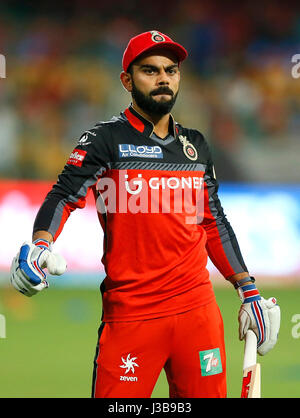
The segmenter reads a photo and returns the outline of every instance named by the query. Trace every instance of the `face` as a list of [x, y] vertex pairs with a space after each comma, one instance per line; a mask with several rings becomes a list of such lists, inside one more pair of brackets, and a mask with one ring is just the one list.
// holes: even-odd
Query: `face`
[[180, 74], [176, 57], [172, 52], [156, 50], [156, 51], [143, 56], [133, 63], [131, 74], [127, 73], [123, 73], [123, 80], [121, 74], [121, 79], [125, 88], [131, 92], [134, 102], [143, 110], [147, 113], [154, 115], [163, 115], [170, 112], [176, 100], [179, 88]]

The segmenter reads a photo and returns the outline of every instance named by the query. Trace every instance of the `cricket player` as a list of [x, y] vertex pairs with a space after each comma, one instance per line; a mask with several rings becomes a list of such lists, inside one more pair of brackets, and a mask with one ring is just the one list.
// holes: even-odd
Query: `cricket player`
[[53, 252], [52, 248], [72, 211], [85, 206], [86, 196], [90, 190], [94, 194], [99, 220], [104, 233], [104, 248], [102, 262], [105, 268], [106, 276], [100, 287], [103, 304], [103, 313], [99, 329], [93, 370], [92, 397], [105, 398], [149, 398], [162, 369], [166, 371], [170, 397], [184, 398], [201, 397], [226, 397], [226, 364], [223, 323], [206, 266], [208, 255], [220, 272], [237, 290], [241, 300], [239, 315], [239, 339], [243, 339], [247, 330], [252, 328], [258, 339], [258, 354], [264, 355], [276, 345], [280, 322], [280, 310], [274, 298], [266, 300], [261, 296], [245, 264], [234, 232], [224, 213], [218, 195], [218, 184], [208, 144], [199, 131], [184, 127], [174, 119], [170, 113], [179, 91], [181, 64], [187, 56], [185, 48], [160, 31], [148, 31], [132, 38], [124, 52], [120, 77], [122, 85], [131, 96], [131, 104], [117, 116], [83, 132], [56, 183], [46, 197], [36, 217], [33, 230], [33, 239], [24, 243], [12, 263], [11, 282], [16, 289], [28, 296], [34, 295], [49, 286], [45, 272], [60, 275], [66, 270], [66, 263], [62, 256]]

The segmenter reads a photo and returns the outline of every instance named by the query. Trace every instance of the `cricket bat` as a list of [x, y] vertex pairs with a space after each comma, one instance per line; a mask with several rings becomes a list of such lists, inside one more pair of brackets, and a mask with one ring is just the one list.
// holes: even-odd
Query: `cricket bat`
[[242, 385], [241, 398], [261, 398], [261, 382], [260, 365], [257, 361], [257, 338], [255, 334], [252, 330], [248, 330], [245, 337], [244, 355], [243, 366], [243, 378]]

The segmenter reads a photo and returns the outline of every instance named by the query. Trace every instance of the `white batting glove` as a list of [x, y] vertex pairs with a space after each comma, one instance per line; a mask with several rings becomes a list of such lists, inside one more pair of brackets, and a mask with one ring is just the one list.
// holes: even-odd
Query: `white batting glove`
[[29, 297], [30, 297], [50, 286], [46, 279], [46, 275], [43, 269], [47, 268], [48, 272], [53, 275], [60, 275], [64, 273], [67, 267], [66, 262], [62, 256], [51, 252], [51, 246], [49, 242], [45, 240], [40, 239], [33, 242], [35, 243], [26, 242], [22, 245], [19, 252], [12, 262], [11, 269], [11, 275], [10, 279], [13, 286], [20, 292]]
[[269, 352], [275, 345], [277, 341], [280, 327], [280, 319], [281, 315], [280, 308], [277, 304], [276, 298], [272, 297], [267, 300], [262, 298], [264, 302], [265, 314], [268, 318], [269, 327], [266, 326], [266, 338], [264, 342], [258, 347], [258, 353], [263, 356]]
[[280, 327], [280, 309], [277, 304], [276, 299], [272, 297], [267, 300], [260, 296], [259, 292], [253, 282], [252, 284], [248, 284], [240, 285], [238, 288], [239, 295], [242, 302], [238, 317], [239, 323], [239, 336], [240, 340], [244, 339], [248, 329], [252, 329], [255, 333], [257, 337], [257, 344], [258, 348], [257, 352], [261, 355], [267, 354], [276, 344]]

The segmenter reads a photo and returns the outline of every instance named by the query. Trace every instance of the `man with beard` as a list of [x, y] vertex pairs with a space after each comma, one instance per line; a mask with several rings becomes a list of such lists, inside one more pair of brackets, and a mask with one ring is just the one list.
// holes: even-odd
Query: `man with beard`
[[218, 197], [218, 186], [208, 145], [199, 131], [186, 128], [176, 122], [170, 113], [178, 94], [180, 79], [180, 64], [187, 56], [186, 50], [167, 36], [157, 31], [149, 31], [131, 39], [123, 55], [121, 83], [132, 96], [132, 104], [118, 117], [113, 117], [109, 122], [101, 122], [81, 136], [57, 182], [47, 196], [37, 215], [34, 226], [33, 241], [24, 243], [12, 264], [11, 281], [16, 288], [29, 297], [48, 287], [44, 267], [52, 274], [62, 274], [66, 268], [64, 259], [50, 250], [60, 233], [67, 219], [74, 209], [84, 207], [88, 191], [93, 190], [100, 222], [104, 232], [104, 252], [102, 260], [105, 268], [106, 276], [100, 287], [102, 295], [103, 309], [94, 362], [92, 397], [133, 398], [150, 397], [161, 370], [165, 369], [170, 389], [170, 397], [226, 397], [226, 365], [223, 323], [206, 266], [208, 255], [224, 277], [238, 290], [242, 303], [239, 314], [239, 338], [243, 339], [248, 329], [253, 329], [258, 338], [258, 352], [263, 355], [275, 345], [279, 328], [279, 309], [275, 299], [264, 300], [260, 295], [245, 265], [233, 230], [225, 216]]

